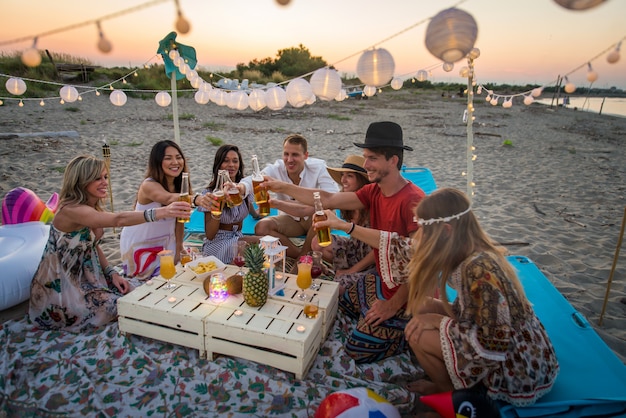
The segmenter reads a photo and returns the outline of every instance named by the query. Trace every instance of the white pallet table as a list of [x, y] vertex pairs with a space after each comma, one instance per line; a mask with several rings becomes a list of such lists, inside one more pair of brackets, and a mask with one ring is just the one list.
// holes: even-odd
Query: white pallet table
[[176, 281], [180, 274], [172, 280], [178, 285], [173, 289], [163, 289], [165, 282], [162, 278], [153, 278], [150, 282], [140, 286], [118, 300], [118, 318], [119, 328], [122, 333], [130, 333], [198, 349], [201, 357], [206, 357], [203, 319], [217, 307], [213, 304], [209, 303], [207, 295], [202, 288], [190, 283], [181, 283]]
[[241, 295], [231, 295], [204, 319], [207, 351], [209, 356], [216, 353], [226, 354], [258, 362], [294, 373], [297, 379], [301, 379], [305, 376], [319, 350], [322, 337], [322, 316], [312, 319], [306, 318], [302, 310], [302, 306], [285, 301], [270, 299], [261, 307], [255, 308], [248, 306]]

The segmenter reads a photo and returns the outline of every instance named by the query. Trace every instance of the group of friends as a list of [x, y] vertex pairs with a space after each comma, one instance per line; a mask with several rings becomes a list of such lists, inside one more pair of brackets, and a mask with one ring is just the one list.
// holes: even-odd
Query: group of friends
[[[228, 263], [235, 257], [233, 242], [244, 239], [251, 243], [266, 235], [277, 237], [287, 248], [287, 255], [294, 259], [312, 249], [321, 251], [340, 285], [339, 308], [356, 323], [344, 349], [358, 363], [374, 362], [409, 351], [426, 373], [426, 378], [409, 383], [408, 389], [424, 395], [476, 386], [492, 398], [520, 406], [531, 404], [551, 389], [559, 370], [555, 351], [502, 248], [484, 232], [473, 212], [467, 195], [453, 188], [443, 188], [428, 195], [401, 175], [404, 152], [413, 150], [404, 144], [402, 128], [394, 122], [375, 122], [369, 125], [363, 143], [353, 143], [362, 150], [362, 155], [349, 155], [340, 168], [329, 168], [323, 160], [309, 157], [307, 141], [302, 135], [290, 135], [283, 140], [283, 157], [262, 170], [264, 188], [272, 192], [270, 203], [280, 214], [259, 219], [253, 235], [242, 235], [242, 221], [250, 214], [257, 218], [251, 175], [246, 176], [241, 152], [236, 145], [221, 145], [215, 155], [211, 182], [188, 203], [179, 201], [182, 174], [190, 172], [181, 147], [173, 141], [159, 141], [151, 150], [147, 171], [138, 191], [134, 211], [112, 213], [103, 210], [102, 203], [108, 192], [106, 163], [92, 156], [77, 156], [66, 167], [58, 207], [42, 259], [32, 282], [29, 318], [39, 328], [79, 331], [117, 319], [116, 299], [131, 291], [137, 281], [158, 273], [157, 252], [169, 248], [177, 257], [183, 249], [184, 223], [175, 222], [177, 217], [188, 217], [194, 207], [205, 213], [205, 237], [202, 249], [204, 255], [213, 255]], [[243, 204], [224, 206], [220, 217], [210, 212], [219, 204], [213, 192], [219, 170], [226, 170], [232, 184], [243, 198]], [[122, 227], [120, 246], [125, 275], [109, 263], [99, 245], [106, 227]], [[317, 242], [315, 230], [328, 227], [346, 232], [344, 236], [333, 235], [332, 246], [321, 248]], [[313, 192], [319, 192], [328, 219], [313, 223]], [[458, 291], [454, 301], [447, 300], [446, 286]], [[289, 238], [304, 236], [304, 245], [298, 246]]]

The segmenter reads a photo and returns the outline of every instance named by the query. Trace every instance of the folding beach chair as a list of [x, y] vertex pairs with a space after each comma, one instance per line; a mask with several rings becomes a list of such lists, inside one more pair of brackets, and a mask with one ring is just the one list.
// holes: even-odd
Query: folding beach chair
[[401, 173], [403, 177], [419, 187], [424, 191], [427, 196], [437, 189], [437, 186], [431, 171], [425, 167], [410, 167], [402, 166]]

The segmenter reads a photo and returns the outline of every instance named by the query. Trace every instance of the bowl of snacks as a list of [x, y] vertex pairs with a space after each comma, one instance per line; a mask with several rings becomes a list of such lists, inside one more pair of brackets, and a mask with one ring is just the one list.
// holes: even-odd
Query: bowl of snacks
[[211, 274], [225, 270], [226, 265], [217, 258], [213, 256], [207, 256], [198, 258], [193, 261], [186, 263], [184, 268], [193, 271], [196, 275], [198, 279], [203, 280], [211, 275]]

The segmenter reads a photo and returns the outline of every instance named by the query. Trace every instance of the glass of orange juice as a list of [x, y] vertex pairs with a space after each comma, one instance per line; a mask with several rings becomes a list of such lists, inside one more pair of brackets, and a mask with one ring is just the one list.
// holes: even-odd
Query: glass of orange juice
[[301, 300], [304, 301], [307, 297], [305, 290], [311, 286], [312, 282], [311, 267], [312, 269], [312, 257], [307, 255], [300, 257], [297, 265], [298, 271], [296, 281], [297, 286], [301, 289], [301, 293], [299, 293], [297, 297]]
[[162, 288], [167, 289], [171, 289], [177, 286], [169, 281], [175, 276], [176, 272], [174, 261], [174, 256], [172, 250], [164, 250], [158, 253], [160, 262], [160, 273], [161, 277], [167, 281], [166, 285]]

